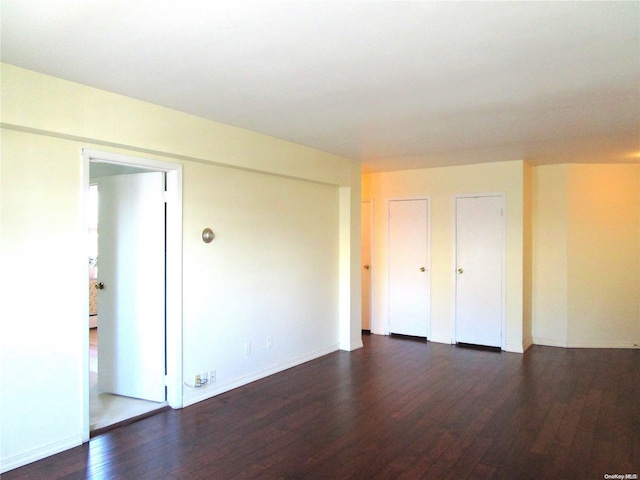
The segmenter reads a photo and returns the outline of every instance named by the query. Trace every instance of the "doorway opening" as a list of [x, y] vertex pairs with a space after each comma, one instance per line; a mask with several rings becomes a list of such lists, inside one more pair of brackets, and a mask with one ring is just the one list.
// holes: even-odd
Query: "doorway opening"
[[[116, 393], [112, 389], [101, 386], [102, 380], [100, 372], [112, 368], [100, 355], [101, 350], [98, 338], [104, 327], [106, 335], [112, 335], [110, 325], [114, 308], [107, 308], [106, 312], [99, 308], [99, 299], [104, 291], [104, 283], [98, 269], [100, 210], [100, 184], [105, 178], [118, 176], [117, 181], [125, 175], [136, 175], [147, 171], [132, 167], [92, 162], [90, 168], [89, 207], [89, 277], [90, 299], [89, 324], [89, 352], [90, 356], [89, 369], [90, 386], [89, 391], [90, 435], [94, 436], [116, 425], [134, 418], [139, 418], [166, 406], [164, 395], [161, 401], [152, 401]], [[103, 238], [113, 237], [108, 233], [103, 231]], [[105, 271], [111, 270], [112, 265], [107, 265]], [[164, 292], [162, 292], [162, 302], [164, 305]], [[105, 364], [102, 369], [99, 367], [101, 363]], [[101, 323], [99, 313], [103, 314]], [[105, 372], [108, 376], [111, 372]]]
[[[125, 423], [163, 408], [180, 408], [182, 404], [181, 258], [182, 241], [181, 182], [181, 165], [105, 152], [83, 150], [85, 197], [84, 203], [89, 234], [90, 276], [89, 280], [90, 296], [88, 321], [85, 325], [85, 345], [83, 441], [115, 424]], [[138, 249], [124, 252], [121, 244], [109, 247], [108, 242], [123, 242], [114, 238], [114, 218], [120, 223], [123, 211], [140, 210], [127, 225], [140, 222], [145, 232], [148, 212], [143, 205], [149, 190], [133, 194], [131, 179], [150, 178], [161, 183], [158, 201], [153, 208], [162, 209], [160, 216], [155, 215], [159, 230]], [[161, 253], [154, 258], [161, 264], [162, 279], [153, 292], [144, 291], [131, 294], [131, 278], [136, 278], [149, 264], [149, 259], [140, 259], [148, 249]], [[146, 350], [139, 338], [156, 338], [153, 351]], [[149, 376], [153, 378], [154, 395], [148, 396]], [[148, 310], [154, 310], [154, 323], [149, 323]], [[103, 185], [104, 205], [100, 209], [101, 185]], [[130, 238], [124, 240], [124, 246], [132, 243]], [[153, 304], [141, 301], [146, 296]], [[130, 269], [123, 271], [122, 264], [128, 265]], [[139, 304], [147, 305], [140, 310]], [[154, 282], [142, 281], [144, 285]]]

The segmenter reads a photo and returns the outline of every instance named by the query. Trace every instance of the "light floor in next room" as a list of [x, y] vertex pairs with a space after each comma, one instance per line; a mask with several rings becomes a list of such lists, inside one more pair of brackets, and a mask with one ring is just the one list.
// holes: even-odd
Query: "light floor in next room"
[[100, 392], [98, 388], [98, 328], [90, 328], [90, 335], [90, 430], [91, 432], [108, 427], [113, 425], [148, 413], [166, 406], [166, 402], [159, 403], [127, 397]]

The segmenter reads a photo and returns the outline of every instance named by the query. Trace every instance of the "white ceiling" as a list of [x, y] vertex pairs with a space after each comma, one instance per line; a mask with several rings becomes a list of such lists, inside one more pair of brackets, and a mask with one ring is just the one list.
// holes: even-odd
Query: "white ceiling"
[[640, 2], [283, 2], [123, 0], [1, 0], [1, 55], [4, 62], [255, 131], [362, 161], [364, 172], [520, 159], [526, 159], [535, 164], [577, 162], [638, 162], [640, 151]]

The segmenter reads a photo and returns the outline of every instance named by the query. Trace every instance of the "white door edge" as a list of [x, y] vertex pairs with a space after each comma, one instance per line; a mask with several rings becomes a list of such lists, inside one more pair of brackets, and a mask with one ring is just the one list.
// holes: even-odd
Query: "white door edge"
[[370, 213], [369, 217], [370, 227], [369, 249], [370, 247], [369, 272], [370, 277], [369, 294], [369, 319], [370, 323], [369, 327], [371, 333], [378, 333], [377, 328], [378, 323], [374, 305], [375, 297], [374, 279], [375, 275], [375, 200], [372, 198], [360, 201], [363, 203], [370, 203]]

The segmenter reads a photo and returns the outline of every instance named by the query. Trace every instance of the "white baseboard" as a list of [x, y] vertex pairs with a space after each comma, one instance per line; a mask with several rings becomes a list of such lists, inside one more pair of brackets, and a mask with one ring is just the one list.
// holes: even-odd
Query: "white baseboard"
[[517, 343], [515, 344], [511, 344], [507, 343], [504, 350], [507, 352], [514, 353], [520, 353], [520, 354], [524, 353], [524, 345], [522, 344]]
[[183, 407], [186, 407], [248, 384], [261, 379], [307, 362], [339, 350], [339, 345], [335, 344], [326, 348], [295, 359], [289, 362], [283, 363], [221, 384], [213, 384], [188, 393], [183, 396]]
[[567, 348], [566, 340], [548, 338], [544, 337], [537, 337], [533, 336], [533, 344], [536, 345], [548, 346], [557, 347]]
[[442, 337], [435, 336], [431, 337], [428, 337], [428, 341], [439, 343], [447, 344], [451, 345], [452, 343], [451, 338], [449, 337]]
[[567, 348], [591, 348], [614, 349], [639, 349], [640, 341], [628, 340], [630, 341], [616, 341], [600, 342], [596, 341], [588, 342], [568, 342]]
[[343, 351], [353, 351], [363, 347], [362, 337], [360, 336], [356, 338], [355, 338], [349, 343], [345, 342], [341, 342], [339, 346], [339, 349]]
[[614, 349], [638, 349], [640, 344], [640, 340], [636, 341], [631, 340], [625, 341], [594, 341], [584, 342], [564, 341], [556, 339], [552, 339], [541, 337], [534, 337], [532, 342], [536, 345], [559, 347], [566, 348], [591, 348]]
[[0, 459], [0, 474], [7, 472], [14, 469], [45, 458], [75, 447], [82, 445], [82, 435], [78, 434], [56, 442], [46, 445], [37, 448], [23, 453], [6, 458]]

